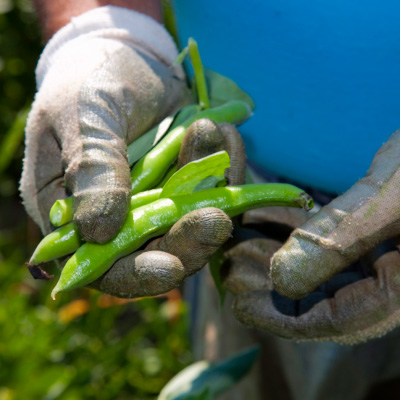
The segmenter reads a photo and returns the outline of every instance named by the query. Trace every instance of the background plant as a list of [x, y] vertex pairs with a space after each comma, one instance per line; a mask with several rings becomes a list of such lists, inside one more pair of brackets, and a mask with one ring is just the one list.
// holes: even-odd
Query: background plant
[[[41, 237], [37, 227], [27, 217], [19, 198], [18, 185], [22, 165], [23, 147], [23, 130], [26, 114], [35, 92], [34, 70], [42, 48], [39, 31], [30, 2], [23, 0], [0, 0], [0, 254], [0, 400], [25, 399], [154, 399], [166, 382], [191, 361], [187, 331], [187, 310], [177, 290], [163, 297], [133, 301], [120, 300], [85, 289], [68, 293], [57, 301], [52, 301], [49, 294], [54, 283], [33, 281], [24, 265]], [[59, 273], [53, 265], [52, 273]]]

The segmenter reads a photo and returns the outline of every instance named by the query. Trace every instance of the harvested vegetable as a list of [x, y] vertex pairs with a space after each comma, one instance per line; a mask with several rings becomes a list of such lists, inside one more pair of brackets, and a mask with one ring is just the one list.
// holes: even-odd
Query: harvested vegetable
[[267, 184], [260, 184], [215, 188], [176, 197], [160, 199], [147, 205], [132, 210], [121, 229], [115, 238], [105, 244], [87, 243], [83, 244], [69, 260], [62, 271], [60, 279], [52, 292], [53, 299], [58, 292], [84, 286], [92, 282], [104, 273], [119, 259], [133, 252], [151, 238], [166, 233], [171, 227], [176, 222], [184, 215], [193, 210], [208, 207], [215, 207], [222, 210], [232, 217], [251, 209], [268, 206], [288, 206], [309, 209], [313, 207], [313, 201], [305, 192], [295, 186], [284, 184]]
[[173, 162], [177, 159], [186, 130], [194, 121], [203, 118], [207, 118], [217, 123], [226, 122], [237, 124], [244, 123], [252, 114], [252, 110], [248, 104], [238, 100], [228, 102], [221, 106], [215, 108], [202, 111], [187, 120], [181, 125], [171, 131], [150, 151], [139, 161], [135, 164], [131, 172], [132, 190], [132, 194], [153, 188], [161, 179]]

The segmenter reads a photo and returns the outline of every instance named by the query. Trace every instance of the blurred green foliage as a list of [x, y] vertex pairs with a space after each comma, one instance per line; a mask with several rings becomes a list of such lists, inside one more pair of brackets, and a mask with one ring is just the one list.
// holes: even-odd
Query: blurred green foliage
[[[6, 134], [12, 126], [20, 111], [28, 108], [32, 101], [35, 91], [34, 70], [41, 51], [41, 43], [40, 34], [30, 0], [0, 0], [0, 88], [1, 92], [0, 99], [0, 144], [3, 149]], [[17, 195], [18, 183], [23, 152], [23, 136], [20, 129], [14, 131], [14, 135], [8, 137], [8, 141], [13, 141], [13, 149], [7, 153], [9, 158], [7, 168], [3, 169], [0, 175], [0, 194], [3, 203], [5, 199], [12, 197], [13, 202]]]
[[[56, 281], [34, 281], [24, 265], [41, 236], [38, 230], [27, 217], [19, 199], [18, 184], [22, 166], [24, 118], [35, 93], [34, 70], [41, 50], [40, 35], [30, 2], [25, 0], [0, 0], [0, 254], [0, 400], [33, 399], [56, 399], [67, 400], [95, 399], [154, 399], [166, 382], [191, 361], [187, 331], [187, 309], [175, 291], [175, 297], [147, 299], [124, 303], [87, 289], [65, 293], [55, 301], [50, 300], [50, 292]], [[53, 265], [51, 273], [59, 274]]]
[[[106, 296], [87, 289], [66, 293], [54, 302], [50, 298], [51, 283], [47, 282], [33, 282], [22, 268], [24, 257], [16, 248], [0, 264], [0, 399], [61, 399], [66, 400], [95, 399], [154, 399], [164, 385], [190, 361], [187, 338], [184, 303], [150, 298], [124, 304], [109, 305], [106, 309], [100, 300]], [[76, 317], [76, 311], [85, 313]], [[77, 303], [88, 306], [83, 309]]]

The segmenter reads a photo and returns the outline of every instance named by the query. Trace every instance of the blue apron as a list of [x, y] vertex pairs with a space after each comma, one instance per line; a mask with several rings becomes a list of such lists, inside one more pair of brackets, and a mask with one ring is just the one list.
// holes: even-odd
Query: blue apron
[[254, 117], [242, 127], [241, 132], [245, 141], [248, 157], [264, 170], [307, 187], [313, 187], [333, 194], [343, 192], [365, 175], [375, 153], [392, 132], [400, 127], [400, 23], [400, 2], [396, 0], [381, 2], [374, 0], [335, 1], [261, 0], [174, 0], [179, 36], [183, 45], [191, 35], [197, 40], [205, 65], [233, 79], [254, 98], [257, 107]]

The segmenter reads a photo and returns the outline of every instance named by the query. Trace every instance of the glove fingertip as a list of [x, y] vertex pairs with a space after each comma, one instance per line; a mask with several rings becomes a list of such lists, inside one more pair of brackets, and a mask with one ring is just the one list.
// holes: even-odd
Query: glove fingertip
[[141, 254], [136, 260], [137, 278], [143, 288], [148, 288], [148, 295], [154, 295], [161, 294], [178, 287], [185, 277], [185, 270], [180, 260], [176, 257], [170, 254], [160, 251], [149, 251]]
[[[273, 255], [271, 259], [271, 278], [275, 290], [280, 294], [291, 299], [300, 299], [306, 296], [325, 281], [339, 271], [343, 261], [338, 253], [322, 247], [316, 243], [303, 237], [295, 231], [282, 248]], [[329, 266], [335, 266], [331, 269]]]
[[129, 191], [115, 189], [111, 191], [87, 191], [83, 194], [74, 197], [75, 210], [74, 215], [74, 219], [83, 240], [90, 242], [104, 243], [113, 238], [118, 232], [125, 220], [129, 209], [130, 195]]
[[226, 242], [231, 235], [232, 229], [232, 221], [224, 212], [217, 208], [205, 208], [192, 211], [181, 218], [157, 244], [159, 249], [175, 256], [180, 259], [185, 268], [186, 277], [192, 275], [201, 269], [220, 246]]
[[180, 260], [174, 256], [161, 251], [147, 251], [134, 253], [117, 261], [110, 270], [95, 282], [91, 286], [103, 292], [122, 298], [132, 298], [157, 295], [165, 293], [179, 286], [185, 276], [185, 270]]
[[233, 227], [231, 220], [221, 209], [209, 207], [211, 208], [200, 209], [195, 213], [192, 214], [197, 216], [195, 218], [199, 221], [198, 230], [193, 230], [193, 233], [202, 244], [207, 245], [207, 244], [218, 247], [225, 243], [231, 235]]

